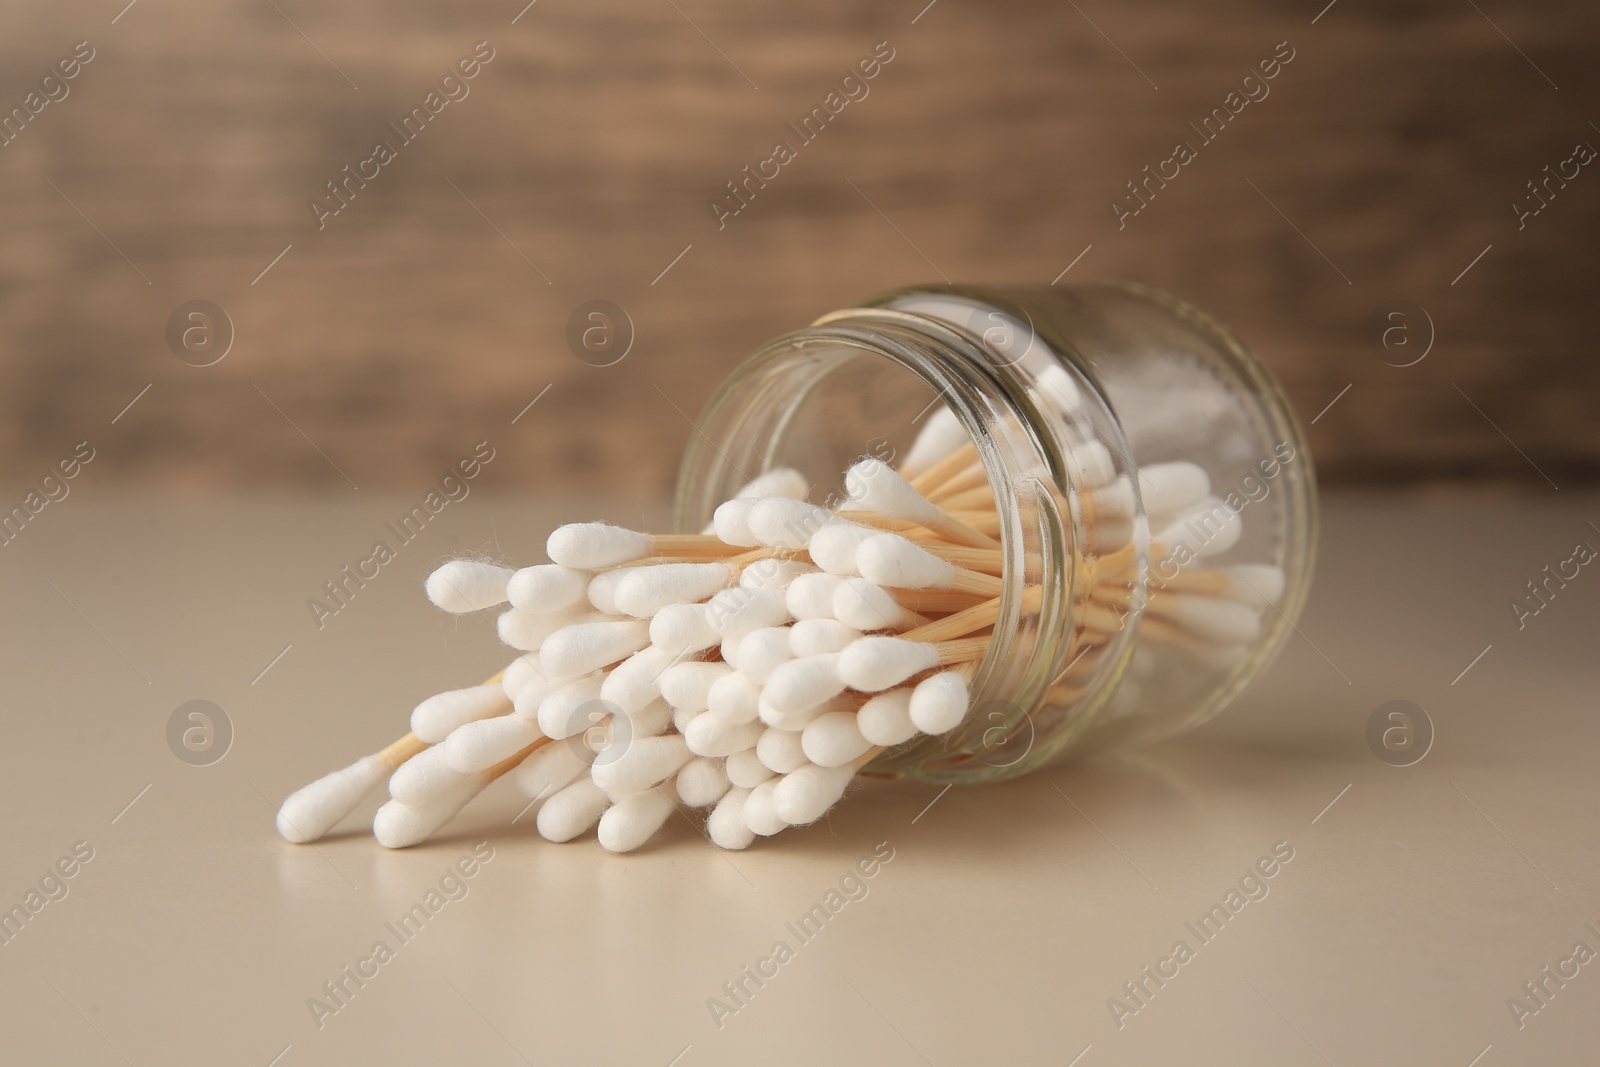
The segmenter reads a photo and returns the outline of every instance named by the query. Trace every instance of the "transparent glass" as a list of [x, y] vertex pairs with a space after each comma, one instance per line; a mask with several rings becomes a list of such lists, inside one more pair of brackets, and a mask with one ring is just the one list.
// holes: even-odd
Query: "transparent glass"
[[955, 732], [913, 740], [876, 756], [863, 773], [963, 782], [1007, 778], [1106, 744], [1166, 736], [1212, 717], [1265, 669], [1286, 641], [1308, 590], [1316, 538], [1315, 478], [1302, 431], [1278, 385], [1256, 357], [1208, 315], [1164, 293], [1128, 284], [1099, 283], [1057, 287], [918, 286], [882, 294], [765, 344], [734, 371], [708, 403], [683, 461], [677, 496], [677, 523], [685, 532], [703, 528], [717, 504], [770, 467], [794, 466], [812, 481], [814, 503], [843, 502], [842, 473], [863, 454], [903, 458], [930, 414], [943, 403], [966, 430], [979, 467], [927, 491], [937, 503], [1001, 540], [1003, 591], [990, 645], [972, 682], [972, 712]]

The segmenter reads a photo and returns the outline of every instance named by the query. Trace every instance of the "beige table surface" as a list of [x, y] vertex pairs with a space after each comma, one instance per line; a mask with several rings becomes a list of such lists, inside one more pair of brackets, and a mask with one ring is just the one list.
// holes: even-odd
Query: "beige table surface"
[[[358, 822], [315, 848], [286, 846], [272, 830], [273, 805], [305, 780], [400, 733], [411, 704], [430, 691], [478, 681], [504, 658], [483, 624], [442, 618], [424, 603], [417, 579], [451, 551], [496, 551], [532, 563], [551, 520], [596, 515], [641, 522], [637, 503], [585, 509], [521, 503], [483, 491], [453, 506], [319, 632], [304, 604], [412, 501], [359, 493], [321, 500], [140, 498], [82, 486], [0, 550], [6, 743], [0, 751], [0, 906], [15, 906], [78, 841], [94, 855], [0, 950], [0, 1060], [8, 1064], [682, 1064], [1437, 1064], [1449, 1067], [1600, 1063], [1600, 958], [1581, 967], [1519, 1026], [1507, 1003], [1584, 941], [1599, 953], [1600, 885], [1596, 636], [1600, 570], [1586, 568], [1519, 631], [1509, 601], [1581, 540], [1600, 548], [1600, 499], [1563, 490], [1517, 501], [1330, 498], [1317, 589], [1298, 636], [1273, 670], [1220, 719], [1175, 742], [990, 788], [882, 787], [853, 796], [824, 823], [731, 855], [712, 849], [683, 821], [633, 857], [541, 841], [505, 782], [426, 848], [385, 853]], [[1406, 768], [1381, 763], [1364, 741], [1368, 716], [1391, 698], [1421, 704], [1437, 732], [1426, 758]], [[166, 720], [189, 699], [214, 700], [236, 731], [225, 758], [189, 767], [168, 750]], [[1187, 930], [1280, 841], [1294, 856], [1209, 944]], [[786, 928], [879, 845], [894, 858], [807, 944]], [[386, 929], [476, 848], [493, 856], [410, 942]], [[1194, 956], [1118, 1028], [1107, 1002], [1182, 939]], [[719, 1029], [706, 1003], [782, 939], [794, 953]], [[318, 1026], [306, 1002], [383, 939], [394, 956]]]

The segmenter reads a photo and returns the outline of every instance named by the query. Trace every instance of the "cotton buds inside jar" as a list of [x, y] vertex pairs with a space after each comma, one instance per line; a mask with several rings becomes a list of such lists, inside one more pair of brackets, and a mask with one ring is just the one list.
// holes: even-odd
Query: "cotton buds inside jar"
[[704, 412], [679, 479], [678, 526], [696, 533], [659, 534], [581, 522], [551, 532], [546, 562], [518, 569], [473, 560], [450, 561], [427, 578], [428, 597], [446, 611], [494, 616], [498, 637], [519, 655], [493, 680], [422, 700], [401, 739], [289, 797], [278, 825], [289, 840], [314, 840], [387, 780], [390, 797], [374, 818], [374, 836], [390, 848], [420, 843], [501, 775], [539, 804], [535, 825], [552, 842], [594, 834], [606, 849], [629, 852], [684, 815], [720, 847], [735, 848], [820, 819], [864, 776], [968, 783], [1017, 775], [1091, 745], [1172, 732], [1212, 715], [1263, 669], [1281, 645], [1305, 596], [1315, 530], [1313, 480], [1298, 425], [1262, 366], [1208, 317], [1169, 298], [1127, 286], [1087, 286], [1031, 292], [932, 287], [893, 292], [770, 343], [734, 372]]

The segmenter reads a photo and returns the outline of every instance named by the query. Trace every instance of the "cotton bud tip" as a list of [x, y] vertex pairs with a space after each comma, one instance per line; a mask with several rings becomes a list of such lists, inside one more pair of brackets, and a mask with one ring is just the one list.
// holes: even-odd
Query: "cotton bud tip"
[[552, 562], [565, 567], [584, 570], [596, 570], [639, 559], [649, 553], [652, 542], [651, 535], [603, 523], [593, 522], [570, 524], [556, 528], [547, 539], [546, 551]]
[[673, 799], [660, 789], [653, 789], [624, 798], [603, 813], [599, 821], [597, 836], [600, 845], [612, 853], [630, 852], [639, 848], [658, 832], [674, 809]]
[[939, 650], [936, 645], [890, 637], [866, 637], [856, 642], [839, 655], [838, 672], [847, 685], [861, 692], [875, 693], [897, 685], [913, 675], [939, 665]]
[[292, 843], [308, 843], [318, 840], [360, 803], [388, 775], [388, 769], [377, 756], [367, 756], [346, 767], [331, 773], [299, 789], [284, 801], [277, 816], [277, 829], [284, 839]]
[[498, 682], [489, 684], [445, 692], [429, 697], [417, 705], [411, 714], [411, 731], [420, 739], [431, 744], [441, 742], [455, 729], [466, 723], [502, 714], [511, 709], [513, 701], [507, 697], [502, 686]]
[[525, 567], [512, 575], [506, 587], [507, 597], [513, 607], [530, 612], [547, 612], [569, 607], [583, 600], [592, 576], [588, 571], [572, 569], [553, 564]]
[[509, 568], [472, 560], [451, 560], [433, 571], [426, 580], [425, 590], [430, 601], [443, 610], [457, 615], [494, 607], [507, 601], [507, 584], [515, 572]]
[[714, 808], [707, 821], [707, 832], [714, 845], [727, 850], [743, 850], [753, 842], [755, 835], [746, 824], [743, 817], [743, 807], [752, 789], [735, 787], [728, 790]]
[[850, 766], [827, 768], [809, 765], [777, 779], [773, 791], [775, 815], [789, 825], [806, 825], [822, 817], [842, 796], [854, 776], [854, 768]]
[[958, 726], [966, 717], [969, 705], [969, 694], [966, 679], [958, 672], [948, 671], [931, 676], [917, 685], [912, 694], [909, 706], [909, 716], [919, 730], [930, 735], [944, 734]]

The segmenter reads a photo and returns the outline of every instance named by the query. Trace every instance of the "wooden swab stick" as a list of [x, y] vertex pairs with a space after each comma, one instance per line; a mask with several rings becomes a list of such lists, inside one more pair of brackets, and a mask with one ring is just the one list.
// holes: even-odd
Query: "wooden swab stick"
[[949, 478], [963, 471], [978, 461], [976, 445], [969, 440], [961, 446], [944, 457], [927, 470], [910, 480], [910, 484], [925, 495], [933, 493]]

